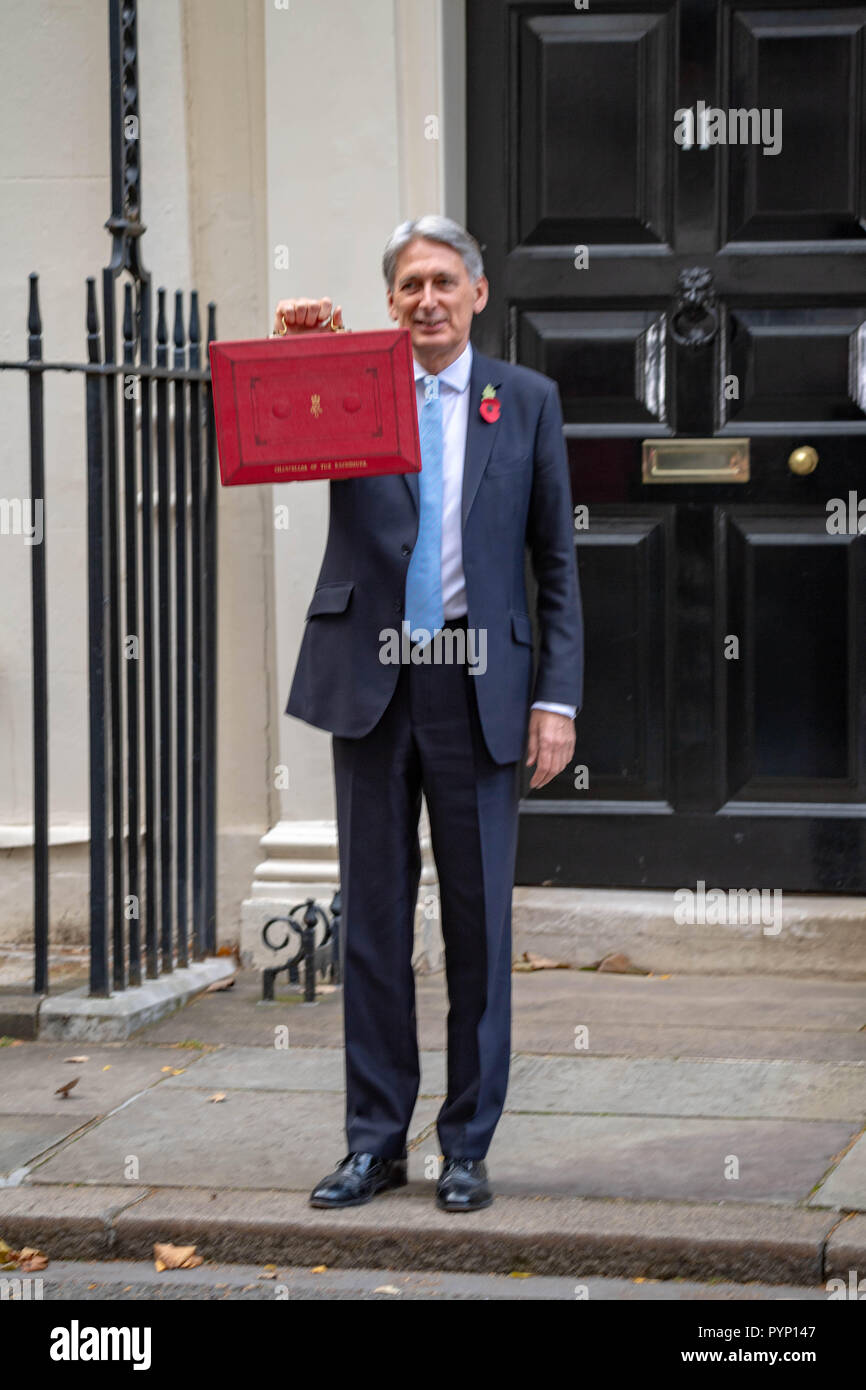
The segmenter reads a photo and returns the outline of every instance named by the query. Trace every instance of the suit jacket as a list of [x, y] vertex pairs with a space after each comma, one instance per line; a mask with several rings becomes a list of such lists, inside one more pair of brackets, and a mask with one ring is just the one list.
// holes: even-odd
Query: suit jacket
[[[484, 737], [493, 760], [501, 764], [523, 757], [530, 705], [534, 699], [581, 706], [583, 695], [583, 623], [574, 543], [573, 508], [558, 388], [551, 379], [531, 369], [486, 356], [473, 349], [461, 516], [469, 627], [486, 630], [486, 671], [473, 676]], [[401, 666], [380, 660], [384, 630], [401, 631], [408, 564], [418, 531], [419, 490], [417, 473], [329, 482], [330, 516], [325, 553], [311, 603], [285, 712], [342, 737], [362, 737], [376, 725], [394, 693]], [[526, 596], [525, 555], [527, 546], [537, 584], [538, 660], [533, 680], [533, 629]], [[488, 424], [479, 413], [483, 387], [494, 385], [502, 408], [498, 420]]]

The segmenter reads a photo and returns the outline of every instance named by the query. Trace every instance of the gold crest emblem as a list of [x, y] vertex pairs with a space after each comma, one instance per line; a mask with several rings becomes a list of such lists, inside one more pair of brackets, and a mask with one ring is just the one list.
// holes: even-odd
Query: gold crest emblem
[[319, 394], [313, 394], [311, 397], [311, 413], [314, 417], [318, 418], [322, 413], [321, 399]]

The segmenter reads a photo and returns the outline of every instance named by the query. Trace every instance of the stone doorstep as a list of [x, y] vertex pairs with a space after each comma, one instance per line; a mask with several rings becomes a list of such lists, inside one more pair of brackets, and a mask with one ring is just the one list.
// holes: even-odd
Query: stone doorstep
[[232, 956], [209, 958], [104, 998], [89, 996], [86, 985], [64, 993], [41, 997], [38, 1018], [38, 1036], [40, 1040], [84, 1040], [92, 1042], [122, 1041], [142, 1027], [151, 1024], [180, 1007], [213, 983], [237, 973], [237, 964]]
[[759, 921], [683, 924], [676, 922], [674, 891], [528, 887], [516, 886], [513, 895], [513, 955], [531, 951], [575, 967], [586, 967], [612, 952], [626, 952], [635, 964], [654, 972], [785, 975], [796, 974], [841, 979], [866, 979], [863, 939], [866, 931], [866, 896], [832, 896], [783, 893], [778, 927], [772, 923], [766, 929]]
[[866, 1217], [757, 1204], [686, 1204], [557, 1198], [498, 1197], [491, 1209], [468, 1216], [440, 1213], [427, 1190], [420, 1196], [417, 1184], [402, 1192], [384, 1195], [365, 1206], [331, 1213], [310, 1208], [306, 1193], [72, 1186], [15, 1188], [0, 1191], [0, 1235], [14, 1248], [27, 1243], [56, 1259], [152, 1259], [154, 1241], [193, 1244], [205, 1259], [216, 1262], [495, 1273], [526, 1272], [583, 1279], [598, 1276], [732, 1281], [819, 1286], [829, 1277], [866, 1274]]

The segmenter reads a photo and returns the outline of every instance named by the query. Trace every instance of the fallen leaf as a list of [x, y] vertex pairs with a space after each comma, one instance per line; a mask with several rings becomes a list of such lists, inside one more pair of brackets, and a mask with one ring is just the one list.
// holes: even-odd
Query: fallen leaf
[[85, 1063], [89, 1061], [89, 1056], [83, 1055], [81, 1056], [74, 1056], [63, 1059], [65, 1063]]
[[511, 1271], [508, 1276], [514, 1278], [528, 1278], [533, 1277], [531, 1273], [532, 1272]]
[[651, 972], [633, 964], [628, 956], [623, 953], [610, 953], [602, 959], [582, 969], [587, 970], [593, 970], [603, 973], [637, 974], [643, 976], [648, 976]]
[[322, 1273], [327, 1271], [328, 1266], [323, 1264], [310, 1269], [312, 1273]]
[[154, 1243], [155, 1265], [158, 1270], [184, 1268], [193, 1268], [203, 1263], [203, 1258], [195, 1255], [196, 1245], [178, 1247], [170, 1243]]
[[18, 1252], [18, 1268], [25, 1273], [41, 1272], [48, 1266], [48, 1259], [42, 1252], [28, 1247]]
[[179, 1075], [184, 1073], [185, 1068], [171, 1068], [171, 1075]]
[[55, 1094], [68, 1098], [69, 1093], [77, 1084], [80, 1078], [76, 1078], [56, 1089]]
[[532, 952], [526, 951], [513, 963], [512, 970], [566, 969], [570, 968], [566, 963], [547, 958]]
[[378, 1287], [373, 1291], [376, 1293], [383, 1293], [393, 1295], [398, 1295], [402, 1292], [400, 1289], [392, 1285], [383, 1285]]
[[224, 1101], [226, 1097], [226, 1093], [216, 1093], [208, 1098], [211, 1102], [219, 1102]]
[[267, 1272], [261, 1272], [257, 1277], [260, 1279], [276, 1279], [276, 1271], [269, 1271]]
[[214, 982], [206, 988], [204, 992], [217, 992], [228, 989], [233, 986], [237, 977], [228, 977], [223, 980], [219, 980]]
[[161, 1073], [172, 1072], [174, 1069], [170, 1066], [164, 1066], [160, 1068]]
[[108, 1064], [104, 1066], [103, 1066], [102, 1070], [105, 1071], [111, 1069], [112, 1064]]

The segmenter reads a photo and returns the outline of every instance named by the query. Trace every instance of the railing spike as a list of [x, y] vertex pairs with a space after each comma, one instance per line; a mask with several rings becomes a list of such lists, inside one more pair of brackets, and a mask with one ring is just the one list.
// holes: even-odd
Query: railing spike
[[208, 343], [216, 339], [216, 303], [212, 301], [208, 303]]
[[125, 347], [131, 347], [134, 342], [134, 325], [132, 285], [127, 281], [124, 287], [124, 310], [122, 328], [124, 343]]
[[198, 291], [192, 289], [190, 301], [189, 340], [191, 345], [198, 345], [200, 342], [200, 325]]
[[166, 346], [168, 339], [167, 324], [165, 310], [165, 306], [166, 292], [164, 287], [159, 287], [157, 294], [158, 309], [157, 312], [157, 322], [156, 339], [158, 346]]
[[182, 291], [178, 290], [175, 294], [175, 310], [174, 319], [173, 338], [175, 349], [180, 350], [184, 348], [186, 341], [183, 322], [183, 298]]
[[38, 274], [34, 272], [29, 275], [28, 332], [31, 338], [41, 337], [42, 327], [38, 289]]
[[90, 363], [98, 363], [100, 359], [100, 339], [99, 320], [96, 291], [95, 277], [88, 277], [86, 282], [87, 288], [87, 309], [86, 316], [88, 359]]

